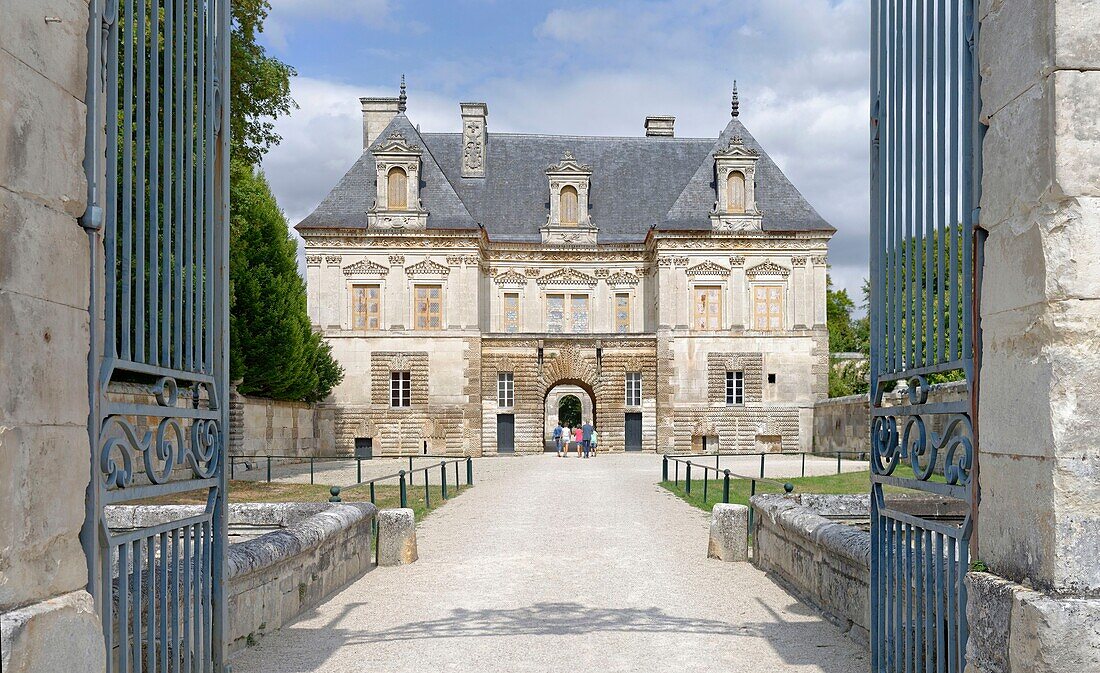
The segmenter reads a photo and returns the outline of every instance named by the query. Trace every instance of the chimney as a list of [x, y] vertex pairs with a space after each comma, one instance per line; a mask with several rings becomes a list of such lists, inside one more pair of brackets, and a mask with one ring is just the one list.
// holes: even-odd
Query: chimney
[[360, 101], [362, 106], [363, 120], [363, 146], [365, 150], [373, 143], [399, 112], [400, 99], [396, 97], [391, 98], [383, 97], [361, 97]]
[[461, 177], [471, 177], [482, 178], [486, 176], [487, 117], [488, 112], [486, 103], [481, 102], [460, 103], [460, 109], [462, 120], [463, 148]]
[[650, 116], [645, 119], [645, 128], [647, 137], [674, 137], [674, 126], [675, 116]]

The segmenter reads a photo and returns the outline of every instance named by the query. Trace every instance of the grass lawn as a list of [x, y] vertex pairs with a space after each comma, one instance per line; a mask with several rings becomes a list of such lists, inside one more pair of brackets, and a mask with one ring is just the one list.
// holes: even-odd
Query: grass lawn
[[[869, 493], [870, 471], [861, 471], [821, 476], [801, 477], [786, 479], [795, 486], [793, 493], [848, 494]], [[662, 486], [690, 504], [709, 512], [715, 504], [723, 501], [723, 479], [711, 479], [707, 485], [705, 502], [704, 500], [704, 480], [692, 480], [690, 496], [684, 492], [685, 481], [681, 480], [678, 485], [673, 481], [660, 482]], [[751, 489], [751, 479], [730, 479], [730, 503], [748, 505]], [[757, 481], [756, 494], [783, 493], [782, 479], [779, 483], [764, 481]], [[898, 477], [913, 478], [913, 472], [909, 466], [898, 465], [893, 474]], [[906, 490], [894, 487], [886, 486], [884, 490], [902, 492]], [[934, 475], [932, 480], [943, 481], [942, 475]]]
[[[306, 484], [234, 480], [229, 482], [229, 499], [231, 503], [246, 502], [276, 503], [285, 502], [327, 502], [330, 497], [329, 486], [318, 484]], [[425, 489], [422, 481], [407, 489], [407, 503], [414, 511], [416, 520], [420, 521], [432, 510], [444, 503], [439, 483], [429, 486], [430, 509], [425, 506]], [[142, 500], [134, 504], [206, 504], [205, 490]], [[375, 504], [381, 509], [400, 507], [399, 486], [395, 484], [377, 484], [375, 491]], [[370, 502], [369, 485], [341, 489], [340, 497], [343, 502]], [[452, 498], [469, 488], [464, 483], [457, 489], [451, 482], [448, 486], [448, 498]]]

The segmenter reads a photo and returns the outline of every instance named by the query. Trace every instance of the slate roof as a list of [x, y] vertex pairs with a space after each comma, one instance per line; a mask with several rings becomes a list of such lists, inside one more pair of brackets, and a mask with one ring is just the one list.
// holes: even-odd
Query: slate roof
[[[489, 133], [485, 178], [461, 177], [462, 134], [455, 133], [418, 133], [404, 114], [399, 114], [380, 135], [373, 148], [396, 130], [422, 148], [421, 201], [429, 212], [428, 228], [476, 229], [480, 222], [494, 241], [538, 242], [549, 211], [548, 166], [559, 162], [565, 150], [573, 153], [578, 161], [592, 167], [589, 214], [597, 227], [599, 243], [642, 242], [651, 226], [664, 230], [709, 230], [709, 213], [715, 203], [714, 151], [726, 148], [732, 136], [741, 136], [745, 145], [761, 152], [757, 167], [757, 202], [763, 213], [762, 227], [766, 231], [835, 231], [801, 195], [736, 117], [732, 119], [718, 139], [643, 137], [600, 137]], [[366, 212], [375, 201], [375, 172], [373, 155], [366, 150], [313, 212], [297, 225], [297, 229], [366, 227]]]

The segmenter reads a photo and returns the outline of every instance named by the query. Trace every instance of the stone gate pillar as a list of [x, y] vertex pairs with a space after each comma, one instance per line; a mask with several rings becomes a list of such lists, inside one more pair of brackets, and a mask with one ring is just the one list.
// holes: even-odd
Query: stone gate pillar
[[968, 574], [970, 635], [968, 673], [1011, 673], [1100, 669], [1100, 439], [1100, 30], [1100, 3], [1081, 0], [1005, 0], [979, 3], [982, 110], [990, 125], [985, 139], [980, 224], [988, 231], [981, 302], [983, 362], [980, 375], [979, 448], [981, 497], [977, 521], [977, 559], [990, 572]]

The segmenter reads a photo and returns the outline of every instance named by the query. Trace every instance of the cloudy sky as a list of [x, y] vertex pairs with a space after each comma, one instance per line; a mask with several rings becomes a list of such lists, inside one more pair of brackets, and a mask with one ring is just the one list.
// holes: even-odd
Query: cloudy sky
[[663, 1], [391, 0], [270, 0], [272, 8], [262, 40], [271, 52], [298, 69], [292, 92], [301, 109], [276, 124], [284, 142], [268, 154], [263, 164], [281, 205], [293, 224], [309, 213], [361, 153], [360, 95], [395, 95], [402, 72], [408, 80], [410, 119], [426, 131], [459, 131], [458, 101], [487, 101], [490, 131], [504, 131], [601, 135], [642, 135], [645, 115], [675, 114], [677, 136], [715, 137], [728, 121], [731, 84], [737, 79], [743, 122], [819, 212], [839, 230], [829, 251], [834, 281], [859, 297], [860, 280], [867, 275], [868, 174], [867, 155], [869, 9], [865, 0], [667, 0]]

